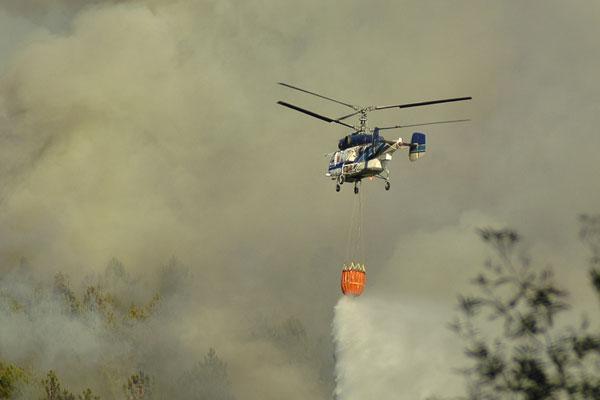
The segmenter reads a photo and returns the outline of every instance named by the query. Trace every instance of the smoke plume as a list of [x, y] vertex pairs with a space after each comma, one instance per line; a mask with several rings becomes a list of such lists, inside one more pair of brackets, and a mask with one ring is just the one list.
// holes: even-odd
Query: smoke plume
[[[73, 391], [88, 386], [110, 399], [120, 395], [123, 375], [141, 368], [165, 388], [199, 366], [212, 347], [227, 367], [230, 394], [241, 399], [328, 399], [332, 389], [332, 350], [330, 331], [353, 193], [345, 187], [340, 194], [323, 175], [327, 161], [322, 155], [336, 148], [338, 138], [350, 132], [276, 106], [280, 98], [332, 117], [349, 110], [276, 86], [277, 81], [289, 82], [355, 104], [390, 104], [471, 95], [473, 102], [371, 114], [370, 127], [471, 117], [469, 124], [431, 125], [427, 157], [412, 164], [400, 152], [391, 163], [392, 189], [386, 193], [378, 181], [365, 182], [365, 238], [370, 297], [338, 305], [337, 322], [350, 306], [370, 321], [362, 337], [381, 335], [406, 346], [409, 326], [414, 337], [437, 341], [447, 320], [443, 318], [466, 279], [460, 276], [480, 261], [474, 230], [481, 222], [512, 226], [533, 239], [532, 250], [558, 265], [572, 288], [586, 279], [576, 238], [578, 212], [594, 212], [600, 199], [596, 148], [600, 147], [597, 78], [598, 5], [552, 1], [543, 4], [415, 1], [335, 4], [322, 2], [149, 0], [10, 0], [0, 3], [0, 267], [3, 304], [0, 327], [0, 358], [38, 370], [53, 368]], [[119, 300], [122, 322], [132, 304], [144, 311], [158, 292], [161, 298], [148, 319], [112, 332], [95, 309], [74, 316], [64, 309], [65, 293], [82, 303], [90, 285]], [[422, 368], [437, 357], [422, 340], [419, 356], [398, 351], [390, 362], [406, 380], [403, 356]], [[119, 259], [127, 273], [117, 280], [105, 277], [112, 258]], [[71, 292], [55, 292], [57, 273], [64, 277]], [[337, 386], [347, 396], [353, 395], [344, 386], [357, 384], [341, 376]], [[386, 138], [409, 137], [412, 131], [386, 132]], [[427, 389], [406, 387], [397, 390], [426, 394]], [[169, 268], [173, 255], [186, 267]], [[106, 365], [123, 365], [120, 371], [106, 373]], [[16, 273], [25, 258], [30, 272]], [[580, 305], [591, 300], [581, 294]]]
[[431, 304], [414, 302], [397, 302], [366, 295], [359, 298], [344, 297], [339, 300], [335, 308], [333, 331], [336, 359], [335, 369], [336, 379], [335, 398], [339, 400], [355, 400], [367, 398], [390, 399], [424, 399], [435, 394], [453, 395], [460, 394], [460, 379], [452, 375], [446, 366], [457, 358], [461, 351], [458, 345], [449, 334], [439, 329], [439, 320], [444, 318], [444, 309]]

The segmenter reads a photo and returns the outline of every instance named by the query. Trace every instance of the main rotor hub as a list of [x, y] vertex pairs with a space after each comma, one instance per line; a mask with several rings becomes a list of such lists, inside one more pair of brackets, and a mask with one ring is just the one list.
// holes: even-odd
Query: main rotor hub
[[363, 109], [361, 110], [360, 111], [360, 117], [359, 122], [360, 120], [359, 131], [361, 133], [368, 133], [367, 120], [367, 115], [368, 109]]

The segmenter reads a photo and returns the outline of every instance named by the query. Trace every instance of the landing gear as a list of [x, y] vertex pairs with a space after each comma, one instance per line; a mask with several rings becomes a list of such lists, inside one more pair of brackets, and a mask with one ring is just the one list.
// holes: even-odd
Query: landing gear
[[360, 181], [356, 181], [354, 187], [354, 193], [357, 194], [359, 193], [359, 187]]
[[345, 182], [345, 176], [343, 175], [339, 175], [337, 179], [338, 184], [341, 185]]
[[340, 192], [341, 188], [339, 184], [336, 184], [335, 190], [337, 191], [335, 192]]
[[389, 181], [386, 181], [385, 184], [385, 190], [388, 191], [389, 191], [391, 186]]

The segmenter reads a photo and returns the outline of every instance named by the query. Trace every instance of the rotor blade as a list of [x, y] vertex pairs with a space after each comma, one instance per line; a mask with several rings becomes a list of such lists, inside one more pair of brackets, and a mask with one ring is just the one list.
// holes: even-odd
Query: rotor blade
[[288, 103], [282, 101], [278, 101], [277, 104], [287, 107], [292, 109], [306, 114], [329, 123], [333, 122], [338, 124], [343, 125], [352, 129], [355, 129], [355, 127], [339, 121], [333, 119], [313, 112]]
[[377, 128], [380, 130], [395, 129], [411, 127], [438, 124], [453, 123], [470, 121], [470, 119], [458, 119], [460, 120], [455, 120], [437, 121], [433, 122], [423, 123], [404, 125], [400, 125], [394, 126]]
[[338, 117], [336, 121], [340, 121], [353, 116], [358, 114], [362, 111], [359, 110], [359, 111], [354, 112], [350, 114], [343, 116], [339, 118]]
[[468, 97], [464, 97], [447, 99], [435, 100], [415, 103], [403, 104], [396, 105], [380, 106], [375, 107], [375, 110], [379, 110], [393, 108], [405, 108], [421, 106], [436, 104], [443, 103], [461, 101], [467, 100], [471, 100], [473, 98], [469, 96]]
[[359, 107], [350, 104], [337, 100], [318, 94], [310, 91], [281, 82], [278, 82], [278, 84], [303, 92], [325, 99], [332, 101], [339, 104], [344, 105], [351, 108], [355, 110], [357, 110]]

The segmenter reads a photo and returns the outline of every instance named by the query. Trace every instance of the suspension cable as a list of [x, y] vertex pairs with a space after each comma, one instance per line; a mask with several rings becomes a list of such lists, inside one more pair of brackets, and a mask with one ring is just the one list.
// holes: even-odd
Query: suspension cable
[[358, 195], [354, 196], [353, 207], [348, 232], [346, 250], [346, 263], [354, 262], [364, 264], [365, 262], [365, 247], [364, 228], [363, 224], [365, 211], [364, 210], [365, 197], [362, 190], [361, 190]]

